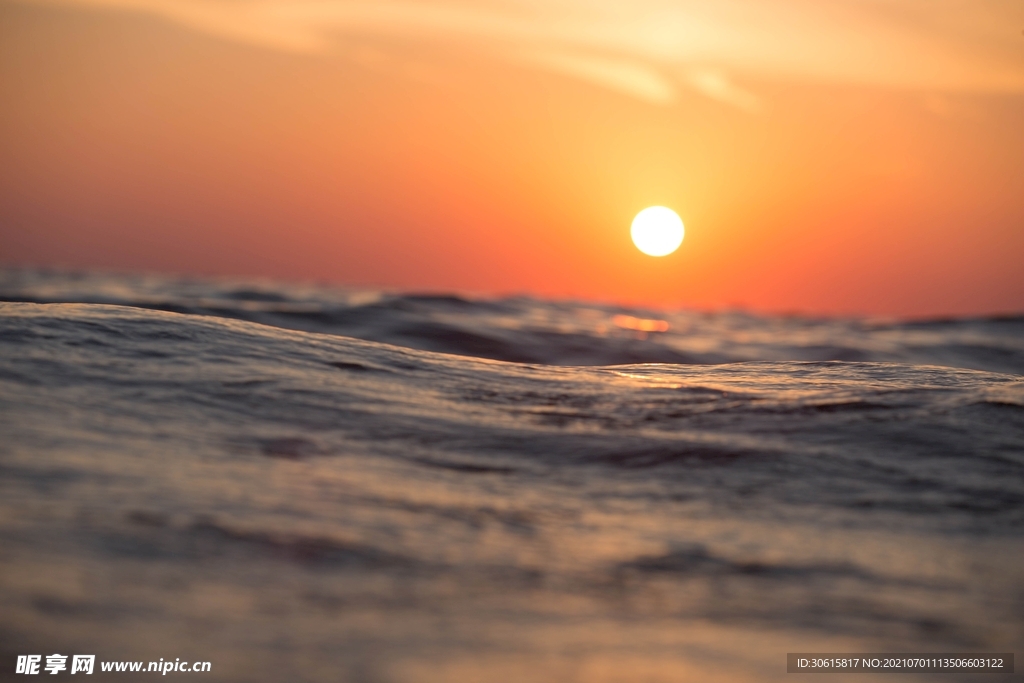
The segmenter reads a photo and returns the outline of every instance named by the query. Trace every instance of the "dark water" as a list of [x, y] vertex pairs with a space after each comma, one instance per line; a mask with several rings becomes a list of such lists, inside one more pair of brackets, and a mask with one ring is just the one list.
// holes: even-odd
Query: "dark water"
[[[6, 272], [0, 288], [0, 306], [0, 647], [11, 672], [16, 654], [95, 653], [99, 660], [209, 659], [212, 673], [167, 675], [229, 681], [751, 681], [783, 679], [788, 651], [1024, 651], [1024, 317], [906, 323], [629, 310], [589, 304], [367, 293], [260, 283]], [[998, 675], [941, 674], [915, 680], [1010, 680]]]
[[1024, 374], [1024, 314], [972, 319], [936, 319], [905, 322], [877, 319], [818, 319], [795, 316], [760, 316], [738, 311], [718, 313], [634, 309], [590, 303], [548, 301], [525, 297], [490, 300], [451, 295], [394, 293], [259, 281], [182, 279], [82, 273], [0, 270], [0, 301], [118, 304], [179, 313], [226, 317], [296, 330], [342, 335], [424, 350], [513, 362], [564, 365], [606, 365], [641, 363], [716, 364], [749, 361], [857, 361], [949, 366], [1014, 374]]

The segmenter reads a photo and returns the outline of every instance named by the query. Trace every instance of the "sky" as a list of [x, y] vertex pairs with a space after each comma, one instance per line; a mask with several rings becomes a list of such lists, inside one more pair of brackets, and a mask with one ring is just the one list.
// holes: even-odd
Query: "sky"
[[[252, 276], [393, 289], [490, 295], [521, 294], [669, 307], [737, 307], [770, 312], [926, 316], [1024, 311], [1024, 4], [1017, 0], [163, 0], [0, 0], [0, 264], [202, 275]], [[629, 241], [632, 216], [651, 204], [672, 207], [687, 225], [680, 250], [661, 259], [643, 255]]]

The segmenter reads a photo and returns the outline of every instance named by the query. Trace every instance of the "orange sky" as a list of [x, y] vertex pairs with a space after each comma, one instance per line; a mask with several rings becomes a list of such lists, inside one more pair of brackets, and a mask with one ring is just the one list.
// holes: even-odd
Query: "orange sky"
[[[1016, 0], [719, 0], [715, 2], [643, 0], [353, 0], [0, 0], [0, 263], [275, 277], [405, 289], [530, 294], [673, 306], [743, 306], [757, 310], [922, 315], [1024, 311], [1024, 4]], [[654, 203], [674, 207], [687, 226], [681, 250], [661, 259], [644, 256], [629, 241], [629, 223], [637, 211]]]

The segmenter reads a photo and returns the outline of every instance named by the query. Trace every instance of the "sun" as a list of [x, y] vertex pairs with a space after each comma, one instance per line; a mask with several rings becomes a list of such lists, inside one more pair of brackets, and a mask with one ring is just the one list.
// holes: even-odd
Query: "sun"
[[631, 236], [634, 243], [639, 250], [647, 255], [659, 257], [667, 255], [675, 251], [682, 243], [684, 236], [684, 225], [679, 216], [671, 209], [661, 206], [653, 206], [640, 211], [633, 220], [631, 228]]

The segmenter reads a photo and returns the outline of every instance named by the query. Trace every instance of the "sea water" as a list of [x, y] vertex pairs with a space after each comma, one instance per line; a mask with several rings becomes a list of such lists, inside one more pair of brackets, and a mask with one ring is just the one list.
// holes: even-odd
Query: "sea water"
[[[1024, 317], [898, 321], [651, 310], [523, 297], [494, 299], [341, 289], [310, 285], [8, 270], [0, 279], [0, 406], [0, 653], [6, 668], [20, 654], [96, 654], [98, 660], [210, 660], [211, 672], [186, 677], [214, 681], [756, 681], [785, 679], [786, 652], [1024, 652]], [[930, 680], [1010, 680], [1003, 675], [933, 674]]]

